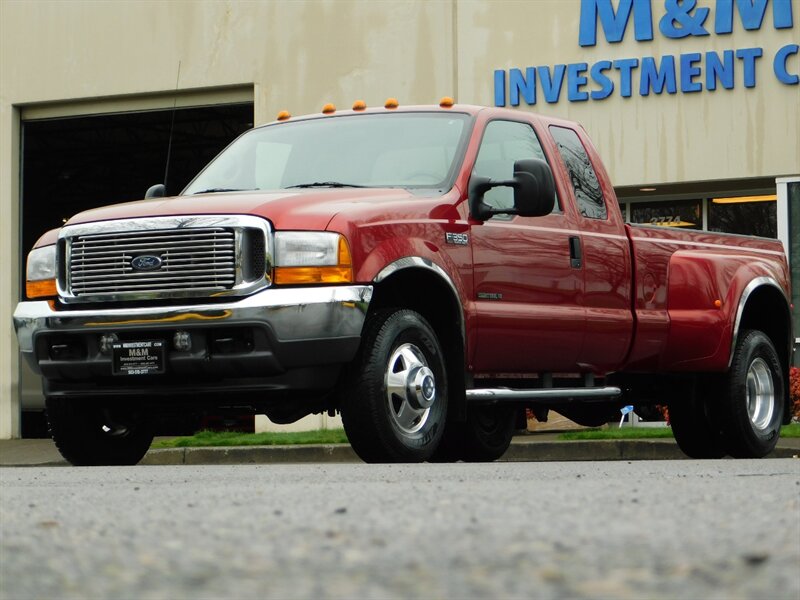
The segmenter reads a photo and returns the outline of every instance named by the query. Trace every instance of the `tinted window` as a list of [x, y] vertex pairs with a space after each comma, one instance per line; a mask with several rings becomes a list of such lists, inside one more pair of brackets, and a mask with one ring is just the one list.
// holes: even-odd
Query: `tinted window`
[[576, 132], [567, 128], [551, 126], [550, 130], [557, 144], [558, 149], [568, 171], [580, 212], [584, 217], [598, 219], [607, 219], [607, 211], [599, 181], [587, 153]]
[[[493, 121], [487, 124], [473, 171], [475, 175], [496, 180], [509, 180], [513, 178], [515, 161], [534, 158], [546, 161], [544, 153], [532, 127], [526, 124], [508, 121]], [[512, 187], [497, 187], [488, 191], [484, 197], [484, 202], [495, 209], [508, 209], [514, 206]], [[557, 202], [554, 210], [558, 210]]]

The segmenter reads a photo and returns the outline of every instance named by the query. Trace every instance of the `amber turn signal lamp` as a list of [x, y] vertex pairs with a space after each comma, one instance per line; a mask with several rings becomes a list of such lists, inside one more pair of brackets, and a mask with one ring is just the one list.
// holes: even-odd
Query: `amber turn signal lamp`
[[278, 121], [283, 121], [288, 120], [291, 116], [291, 115], [288, 111], [284, 110], [278, 113], [277, 118]]
[[328, 103], [323, 106], [322, 111], [323, 114], [332, 114], [334, 113], [336, 109], [334, 105], [332, 103]]
[[337, 265], [331, 266], [275, 267], [274, 272], [274, 283], [281, 285], [296, 285], [326, 283], [330, 284], [337, 283], [348, 283], [353, 281], [352, 259], [349, 247], [344, 238], [339, 239]]
[[399, 102], [394, 98], [388, 98], [385, 103], [385, 105], [384, 105], [386, 109], [394, 109], [398, 108], [399, 104]]
[[32, 281], [26, 281], [26, 296], [30, 298], [53, 297], [57, 295], [56, 284], [56, 279], [46, 279], [48, 280]]
[[367, 108], [366, 103], [362, 100], [356, 100], [352, 106], [352, 110], [357, 111], [362, 111], [366, 109]]
[[454, 99], [446, 96], [441, 99], [439, 105], [442, 108], [451, 108], [454, 104]]

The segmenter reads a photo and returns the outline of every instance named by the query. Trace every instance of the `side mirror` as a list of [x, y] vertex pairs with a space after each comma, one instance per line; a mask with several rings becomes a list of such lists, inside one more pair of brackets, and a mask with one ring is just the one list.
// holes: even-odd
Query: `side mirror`
[[166, 189], [164, 184], [159, 183], [151, 186], [146, 190], [145, 199], [158, 198], [164, 197], [166, 193]]
[[[514, 176], [512, 180], [503, 181], [492, 180], [488, 178], [473, 176], [469, 186], [469, 198], [470, 210], [473, 217], [479, 220], [484, 221], [497, 214], [511, 214], [523, 216], [542, 216], [550, 213], [553, 208], [555, 197], [555, 187], [552, 173], [549, 166], [545, 161], [537, 159], [526, 159], [514, 162]], [[506, 186], [514, 188], [514, 209], [496, 209], [483, 202], [483, 198], [486, 192], [495, 187]]]

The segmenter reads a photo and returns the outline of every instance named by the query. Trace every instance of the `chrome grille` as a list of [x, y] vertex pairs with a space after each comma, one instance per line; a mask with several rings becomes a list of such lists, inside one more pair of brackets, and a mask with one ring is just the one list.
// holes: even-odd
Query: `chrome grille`
[[235, 215], [203, 215], [180, 217], [152, 217], [64, 226], [59, 236], [59, 253], [65, 259], [57, 283], [60, 297], [66, 302], [84, 302], [247, 295], [270, 285], [272, 238], [270, 225], [264, 220], [253, 216]]
[[[72, 293], [76, 295], [130, 292], [148, 292], [175, 289], [217, 291], [233, 288], [236, 279], [235, 256], [235, 235], [233, 231], [220, 228], [199, 228], [164, 231], [149, 231], [77, 236], [70, 243], [70, 280]], [[135, 270], [131, 263], [139, 256], [152, 256], [160, 258], [161, 267], [151, 270]]]

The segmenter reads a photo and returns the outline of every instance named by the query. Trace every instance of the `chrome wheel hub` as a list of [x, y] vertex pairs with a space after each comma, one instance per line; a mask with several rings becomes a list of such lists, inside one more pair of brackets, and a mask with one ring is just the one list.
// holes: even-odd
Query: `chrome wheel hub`
[[389, 411], [394, 426], [403, 433], [410, 434], [417, 432], [426, 424], [431, 408], [436, 399], [436, 383], [434, 374], [428, 366], [425, 356], [417, 346], [408, 343], [400, 346], [393, 351], [388, 361], [385, 377], [386, 392]]
[[770, 369], [765, 361], [761, 358], [757, 358], [750, 364], [747, 374], [746, 385], [747, 407], [750, 420], [756, 429], [762, 431], [766, 429], [772, 421], [775, 407], [775, 391]]

